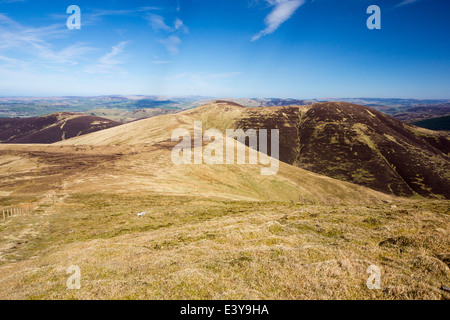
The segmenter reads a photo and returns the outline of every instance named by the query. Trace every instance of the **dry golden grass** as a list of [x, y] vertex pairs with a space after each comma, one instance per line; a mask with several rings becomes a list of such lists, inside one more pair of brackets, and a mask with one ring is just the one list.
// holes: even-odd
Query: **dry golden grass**
[[[445, 201], [412, 201], [394, 206], [390, 204], [367, 206], [341, 205], [332, 206], [289, 203], [216, 200], [193, 197], [161, 196], [141, 193], [136, 195], [75, 194], [58, 204], [44, 203], [39, 210], [24, 217], [15, 217], [0, 225], [0, 299], [440, 299], [446, 297], [439, 287], [450, 282], [448, 259], [450, 245], [449, 214], [449, 203]], [[382, 268], [382, 290], [370, 290], [366, 287], [367, 269], [372, 263]], [[79, 265], [82, 275], [82, 290], [67, 290], [66, 281], [69, 276], [65, 272], [70, 265]], [[146, 211], [147, 215], [138, 218], [137, 212]]]
[[168, 195], [187, 195], [196, 194], [207, 197], [237, 200], [259, 200], [290, 201], [317, 204], [372, 204], [399, 201], [394, 197], [360, 186], [319, 175], [281, 162], [278, 174], [271, 176], [264, 176], [260, 174], [261, 165], [174, 165], [171, 160], [171, 151], [176, 143], [166, 141], [161, 143], [111, 146], [21, 145], [0, 145], [0, 193], [13, 196], [21, 194], [42, 196], [49, 192], [75, 192], [86, 193], [90, 192], [113, 193], [146, 192]]

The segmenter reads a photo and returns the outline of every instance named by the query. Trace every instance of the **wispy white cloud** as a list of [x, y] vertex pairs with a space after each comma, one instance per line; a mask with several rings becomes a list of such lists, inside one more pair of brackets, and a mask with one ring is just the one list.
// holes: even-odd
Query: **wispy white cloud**
[[178, 18], [176, 18], [173, 24], [173, 26], [170, 26], [165, 23], [164, 17], [155, 14], [151, 14], [149, 15], [148, 16], [148, 20], [150, 24], [155, 31], [163, 31], [167, 32], [172, 33], [179, 31], [181, 31], [187, 33], [188, 31], [187, 27], [184, 25], [183, 21]]
[[123, 52], [124, 48], [128, 43], [128, 41], [123, 41], [118, 44], [117, 45], [112, 47], [111, 51], [102, 57], [101, 57], [99, 61], [103, 64], [111, 65], [115, 65], [122, 64], [123, 60], [117, 58]]
[[161, 30], [169, 32], [173, 29], [165, 23], [163, 16], [153, 14], [148, 16], [148, 21], [149, 19], [150, 24], [155, 31], [161, 31]]
[[[142, 7], [134, 9], [118, 10], [110, 10], [106, 9], [100, 10], [94, 10], [90, 12], [86, 12], [82, 10], [82, 25], [84, 26], [89, 25], [93, 25], [99, 22], [102, 18], [106, 17], [115, 16], [137, 16], [147, 14], [151, 11], [161, 10], [161, 8], [159, 7], [145, 6], [147, 7]], [[68, 16], [65, 14], [51, 14], [50, 17], [56, 20], [65, 20]]]
[[129, 42], [127, 41], [123, 41], [112, 47], [110, 51], [98, 59], [98, 63], [93, 65], [88, 66], [83, 70], [87, 73], [100, 73], [104, 74], [107, 73], [120, 72], [124, 71], [118, 66], [125, 63], [125, 61], [122, 55], [124, 49]]
[[189, 32], [188, 28], [184, 25], [183, 21], [178, 18], [174, 19], [173, 25], [168, 25], [165, 21], [164, 17], [154, 14], [148, 14], [147, 18], [150, 24], [154, 31], [159, 32], [163, 32], [171, 35], [166, 38], [158, 41], [165, 46], [167, 50], [170, 54], [175, 55], [179, 53], [179, 46], [182, 41], [180, 37], [181, 33], [187, 33]]
[[297, 9], [305, 3], [305, 0], [265, 0], [273, 9], [269, 15], [265, 19], [266, 28], [259, 32], [259, 33], [252, 37], [252, 41], [256, 41], [262, 37], [273, 33], [274, 32], [297, 11]]
[[397, 7], [399, 7], [410, 4], [420, 1], [421, 0], [403, 0], [402, 2], [397, 5]]
[[15, 21], [4, 14], [0, 14], [0, 53], [3, 57], [2, 61], [6, 62], [11, 60], [12, 55], [17, 62], [17, 55], [27, 56], [27, 61], [22, 63], [32, 64], [38, 62], [42, 64], [76, 64], [78, 59], [85, 54], [96, 49], [87, 46], [81, 42], [73, 44], [61, 49], [55, 49], [51, 42], [51, 40], [63, 37], [68, 32], [61, 24], [57, 24], [41, 27], [27, 27]]
[[27, 0], [0, 0], [0, 3], [11, 3], [20, 2], [24, 2]]
[[107, 16], [120, 16], [138, 14], [145, 13], [151, 11], [155, 11], [160, 10], [162, 9], [158, 7], [146, 6], [147, 7], [142, 7], [134, 9], [120, 10], [98, 10], [91, 13], [88, 13], [87, 16], [91, 18], [95, 18]]
[[160, 39], [160, 43], [164, 45], [170, 54], [175, 55], [179, 53], [179, 48], [178, 48], [181, 42], [181, 39], [177, 36], [176, 36], [172, 35], [174, 36], [169, 36], [168, 38], [161, 40]]
[[24, 65], [24, 63], [22, 61], [12, 58], [0, 55], [0, 61], [6, 62], [7, 64], [16, 66], [17, 65]]

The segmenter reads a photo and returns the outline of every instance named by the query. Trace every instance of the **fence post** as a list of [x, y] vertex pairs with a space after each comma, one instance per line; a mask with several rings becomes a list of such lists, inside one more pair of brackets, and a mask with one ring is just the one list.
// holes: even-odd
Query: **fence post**
[[7, 220], [6, 219], [5, 212], [4, 209], [2, 213], [3, 213], [3, 221]]

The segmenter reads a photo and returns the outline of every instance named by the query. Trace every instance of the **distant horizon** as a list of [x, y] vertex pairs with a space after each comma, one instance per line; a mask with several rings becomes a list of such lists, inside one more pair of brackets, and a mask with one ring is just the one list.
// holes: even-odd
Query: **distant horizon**
[[450, 100], [450, 98], [422, 98], [400, 97], [380, 97], [366, 96], [344, 97], [317, 97], [313, 98], [305, 97], [290, 97], [268, 96], [261, 96], [253, 97], [247, 96], [243, 97], [223, 96], [208, 96], [192, 94], [188, 95], [146, 94], [99, 94], [97, 95], [23, 95], [25, 96], [15, 95], [10, 96], [4, 95], [0, 95], [0, 99], [11, 98], [23, 99], [44, 98], [56, 99], [67, 98], [75, 98], [122, 97], [158, 97], [181, 98], [190, 98], [213, 99], [272, 99], [295, 100], [319, 100], [342, 99], [371, 99], [394, 100], [416, 100], [420, 101], [427, 100]]

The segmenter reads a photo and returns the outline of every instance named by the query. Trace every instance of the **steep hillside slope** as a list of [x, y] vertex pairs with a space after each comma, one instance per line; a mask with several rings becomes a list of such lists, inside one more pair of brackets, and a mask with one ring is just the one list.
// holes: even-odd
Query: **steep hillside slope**
[[424, 128], [432, 130], [435, 130], [450, 131], [450, 116], [443, 116], [445, 117], [440, 117], [423, 120], [416, 122], [412, 123], [415, 125]]
[[223, 103], [206, 105], [187, 112], [195, 118], [201, 119], [207, 127], [220, 127], [249, 129], [276, 128], [280, 129], [280, 159], [285, 162], [318, 173], [342, 180], [355, 183], [388, 193], [403, 196], [411, 196], [416, 193], [425, 196], [439, 196], [450, 197], [450, 142], [449, 135], [428, 130], [409, 125], [375, 110], [362, 106], [340, 102], [336, 103], [328, 102], [305, 106], [297, 106], [277, 108], [265, 108], [251, 109]]
[[101, 132], [70, 140], [62, 144], [102, 145], [151, 143], [164, 141], [171, 136], [166, 133], [180, 127], [191, 129], [195, 120], [203, 121], [203, 129], [216, 128], [223, 131], [228, 128], [280, 129], [280, 161], [314, 172], [341, 180], [359, 184], [385, 193], [402, 196], [412, 196], [416, 194], [450, 198], [450, 140], [448, 134], [436, 132], [416, 127], [402, 122], [373, 109], [353, 104], [341, 102], [336, 103], [328, 102], [305, 106], [254, 108], [246, 108], [237, 104], [224, 101], [216, 101], [182, 113], [143, 120]]
[[74, 113], [69, 113], [57, 113], [42, 117], [14, 119], [0, 119], [0, 143], [14, 143], [18, 144], [41, 143], [47, 144], [102, 130], [120, 125], [121, 123], [98, 117]]
[[260, 174], [261, 165], [194, 165], [175, 165], [171, 160], [171, 151], [175, 143], [166, 141], [152, 144], [103, 146], [11, 145], [0, 145], [0, 195], [12, 197], [38, 195], [49, 193], [66, 194], [90, 194], [94, 193], [111, 194], [155, 194], [171, 196], [188, 196], [195, 195], [201, 198], [208, 198], [257, 201], [292, 201], [298, 203], [333, 204], [381, 204], [399, 200], [379, 192], [363, 187], [316, 174], [281, 162], [278, 175], [264, 176]]

